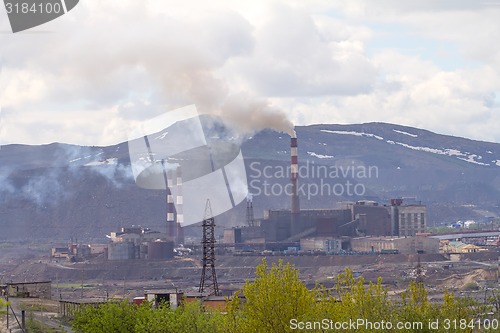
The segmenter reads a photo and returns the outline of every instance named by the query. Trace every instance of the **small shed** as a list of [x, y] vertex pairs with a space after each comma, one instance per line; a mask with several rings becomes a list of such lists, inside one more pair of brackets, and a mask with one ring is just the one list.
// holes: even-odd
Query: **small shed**
[[10, 297], [40, 298], [45, 299], [51, 299], [51, 295], [52, 289], [51, 290], [52, 281], [36, 281], [32, 282], [7, 283], [6, 294]]
[[177, 308], [181, 302], [183, 298], [183, 293], [177, 290], [160, 289], [156, 290], [145, 290], [145, 299], [152, 303], [156, 308], [163, 302], [168, 303], [172, 309]]
[[[186, 303], [200, 301], [205, 308], [207, 309], [219, 311], [225, 311], [226, 306], [228, 302], [232, 299], [232, 296], [220, 296], [210, 295], [207, 293], [186, 293], [184, 299]], [[245, 297], [241, 295], [240, 297], [243, 301]]]
[[73, 318], [74, 311], [81, 309], [82, 307], [89, 306], [97, 307], [109, 301], [101, 299], [83, 299], [79, 300], [59, 300], [59, 314], [64, 317]]

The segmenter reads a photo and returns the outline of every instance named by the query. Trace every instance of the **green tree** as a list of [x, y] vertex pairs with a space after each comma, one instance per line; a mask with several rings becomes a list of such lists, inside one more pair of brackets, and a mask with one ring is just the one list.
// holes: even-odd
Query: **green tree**
[[234, 298], [228, 305], [228, 313], [226, 326], [228, 332], [241, 332], [266, 333], [273, 332], [280, 333], [293, 331], [290, 327], [290, 320], [295, 319], [301, 321], [311, 317], [314, 312], [317, 301], [313, 292], [309, 291], [299, 277], [299, 272], [290, 263], [284, 264], [282, 260], [270, 267], [264, 258], [262, 262], [256, 267], [256, 279], [252, 282], [247, 281], [243, 289], [243, 293], [246, 301], [241, 303], [239, 297]]
[[[498, 312], [499, 295], [493, 294], [489, 304], [483, 305], [468, 298], [458, 297], [446, 291], [442, 303], [430, 303], [425, 285], [411, 282], [399, 299], [389, 299], [387, 290], [382, 284], [382, 279], [367, 284], [362, 277], [354, 278], [352, 270], [348, 269], [337, 277], [333, 288], [327, 289], [319, 285], [309, 291], [299, 277], [299, 271], [289, 263], [281, 261], [269, 267], [265, 259], [256, 269], [256, 277], [254, 281], [247, 281], [242, 291], [237, 293], [227, 305], [225, 314], [207, 311], [200, 302], [186, 303], [175, 309], [170, 309], [168, 302], [155, 309], [147, 302], [139, 306], [125, 302], [104, 304], [98, 307], [89, 306], [77, 311], [73, 323], [74, 330], [81, 333], [96, 332], [196, 333], [200, 332], [249, 333], [279, 333], [294, 332], [292, 321], [315, 324], [312, 328], [304, 327], [307, 332], [333, 332], [335, 328], [322, 326], [326, 319], [329, 323], [340, 323], [357, 322], [361, 319], [366, 323], [390, 322], [395, 326], [398, 322], [407, 323], [422, 323], [421, 327], [414, 326], [401, 332], [476, 332], [478, 327], [470, 326], [471, 322], [493, 311]], [[374, 330], [368, 325], [353, 328], [348, 327], [341, 331], [370, 332]], [[429, 326], [429, 322], [438, 320], [440, 324], [436, 329]]]
[[396, 315], [396, 319], [401, 322], [408, 323], [422, 323], [424, 327], [414, 327], [413, 329], [409, 329], [408, 332], [430, 332], [434, 331], [427, 325], [428, 320], [432, 318], [436, 318], [439, 312], [438, 306], [430, 303], [428, 297], [427, 291], [422, 283], [418, 283], [411, 281], [407, 289], [401, 295], [401, 300], [399, 309]]
[[9, 303], [10, 302], [6, 302], [4, 299], [0, 298], [0, 314], [5, 314], [7, 311], [7, 307]]
[[105, 332], [109, 333], [116, 332], [134, 332], [134, 330], [136, 319], [137, 308], [126, 301], [119, 302], [121, 303], [112, 302], [108, 302], [98, 306], [85, 306], [75, 312], [72, 324], [73, 329], [77, 332], [87, 333], [94, 332]]
[[171, 309], [168, 303], [163, 303], [157, 308], [153, 308], [150, 303], [146, 302], [139, 306], [124, 301], [120, 303], [106, 303], [97, 307], [91, 306], [87, 306], [76, 312], [72, 324], [72, 328], [77, 332], [85, 333], [114, 332], [122, 332], [161, 333], [165, 332], [174, 333], [186, 333], [217, 332], [217, 328], [221, 326], [222, 318], [220, 314], [209, 311], [205, 311], [199, 302], [186, 303], [176, 309]]
[[[342, 322], [351, 320], [354, 321], [361, 319], [372, 322], [384, 320], [387, 321], [392, 320], [395, 307], [388, 297], [387, 289], [383, 287], [381, 278], [377, 278], [377, 283], [369, 282], [367, 286], [363, 277], [355, 278], [352, 270], [346, 268], [345, 273], [338, 275], [334, 290], [336, 295], [329, 300], [334, 302], [330, 306], [329, 318]], [[369, 328], [362, 327], [357, 331], [362, 331], [371, 332]]]
[[488, 304], [490, 309], [494, 314], [497, 319], [500, 319], [500, 291], [498, 290], [492, 290], [492, 294], [488, 296], [487, 300], [487, 304]]

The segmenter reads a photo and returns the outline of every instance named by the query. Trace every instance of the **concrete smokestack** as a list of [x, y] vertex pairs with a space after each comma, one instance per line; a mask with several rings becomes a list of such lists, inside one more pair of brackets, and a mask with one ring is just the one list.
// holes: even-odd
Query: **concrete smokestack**
[[297, 139], [295, 133], [291, 136], [291, 173], [290, 180], [291, 178], [292, 192], [291, 213], [296, 214], [300, 213], [300, 206], [298, 192], [298, 170], [299, 172], [298, 163], [298, 148]]
[[167, 227], [167, 236], [169, 240], [175, 240], [176, 234], [175, 230], [174, 205], [174, 200], [173, 195], [171, 190], [173, 187], [173, 182], [170, 176], [167, 180], [167, 199], [166, 197], [167, 209], [166, 219]]
[[176, 183], [177, 189], [176, 206], [177, 214], [177, 236], [176, 243], [179, 244], [184, 244], [184, 235], [182, 225], [183, 222], [184, 224], [183, 207], [183, 203], [182, 180], [182, 172], [181, 167], [177, 167], [177, 179]]

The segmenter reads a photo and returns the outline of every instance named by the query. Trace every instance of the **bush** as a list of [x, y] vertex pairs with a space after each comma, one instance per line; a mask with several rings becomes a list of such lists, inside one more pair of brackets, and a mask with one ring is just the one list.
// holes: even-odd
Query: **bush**
[[470, 283], [465, 284], [463, 288], [463, 290], [468, 291], [475, 291], [480, 289], [478, 284], [474, 282], [468, 282]]

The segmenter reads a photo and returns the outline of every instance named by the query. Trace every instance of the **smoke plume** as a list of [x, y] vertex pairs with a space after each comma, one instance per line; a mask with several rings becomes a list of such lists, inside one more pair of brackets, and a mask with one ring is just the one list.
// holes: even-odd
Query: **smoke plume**
[[271, 106], [269, 102], [263, 99], [259, 99], [243, 93], [228, 96], [220, 108], [219, 115], [232, 126], [241, 132], [246, 133], [253, 132], [261, 129], [270, 128], [293, 135], [294, 135], [293, 125], [284, 112]]
[[[76, 129], [71, 140], [54, 137], [53, 141], [106, 145], [126, 141], [126, 132], [138, 122], [151, 119], [163, 113], [194, 103], [200, 113], [220, 116], [228, 124], [245, 135], [268, 127], [291, 134], [293, 127], [284, 112], [271, 104], [264, 96], [256, 96], [246, 93], [249, 89], [241, 85], [230, 75], [223, 73], [224, 69], [233, 59], [253, 55], [256, 47], [255, 27], [244, 17], [236, 12], [215, 11], [192, 20], [188, 18], [176, 18], [148, 10], [144, 3], [106, 4], [86, 2], [71, 14], [77, 24], [53, 23], [58, 32], [51, 37], [51, 42], [59, 47], [46, 47], [37, 39], [27, 43], [12, 41], [11, 49], [16, 50], [29, 45], [30, 49], [13, 55], [7, 54], [9, 75], [23, 78], [15, 69], [35, 66], [27, 83], [38, 80], [44, 86], [43, 94], [25, 98], [11, 98], [7, 101], [13, 117], [15, 110], [38, 110], [40, 105], [50, 105], [45, 109], [56, 109], [64, 105], [65, 114], [70, 114], [67, 120], [62, 116], [57, 126]], [[37, 50], [36, 63], [33, 58], [18, 54], [32, 54], [31, 49]], [[13, 127], [9, 126], [10, 135], [16, 135]], [[64, 48], [64, 57], [59, 56]], [[84, 132], [93, 134], [84, 137]], [[81, 105], [91, 111], [82, 110]], [[101, 128], [95, 129], [97, 123]]]

